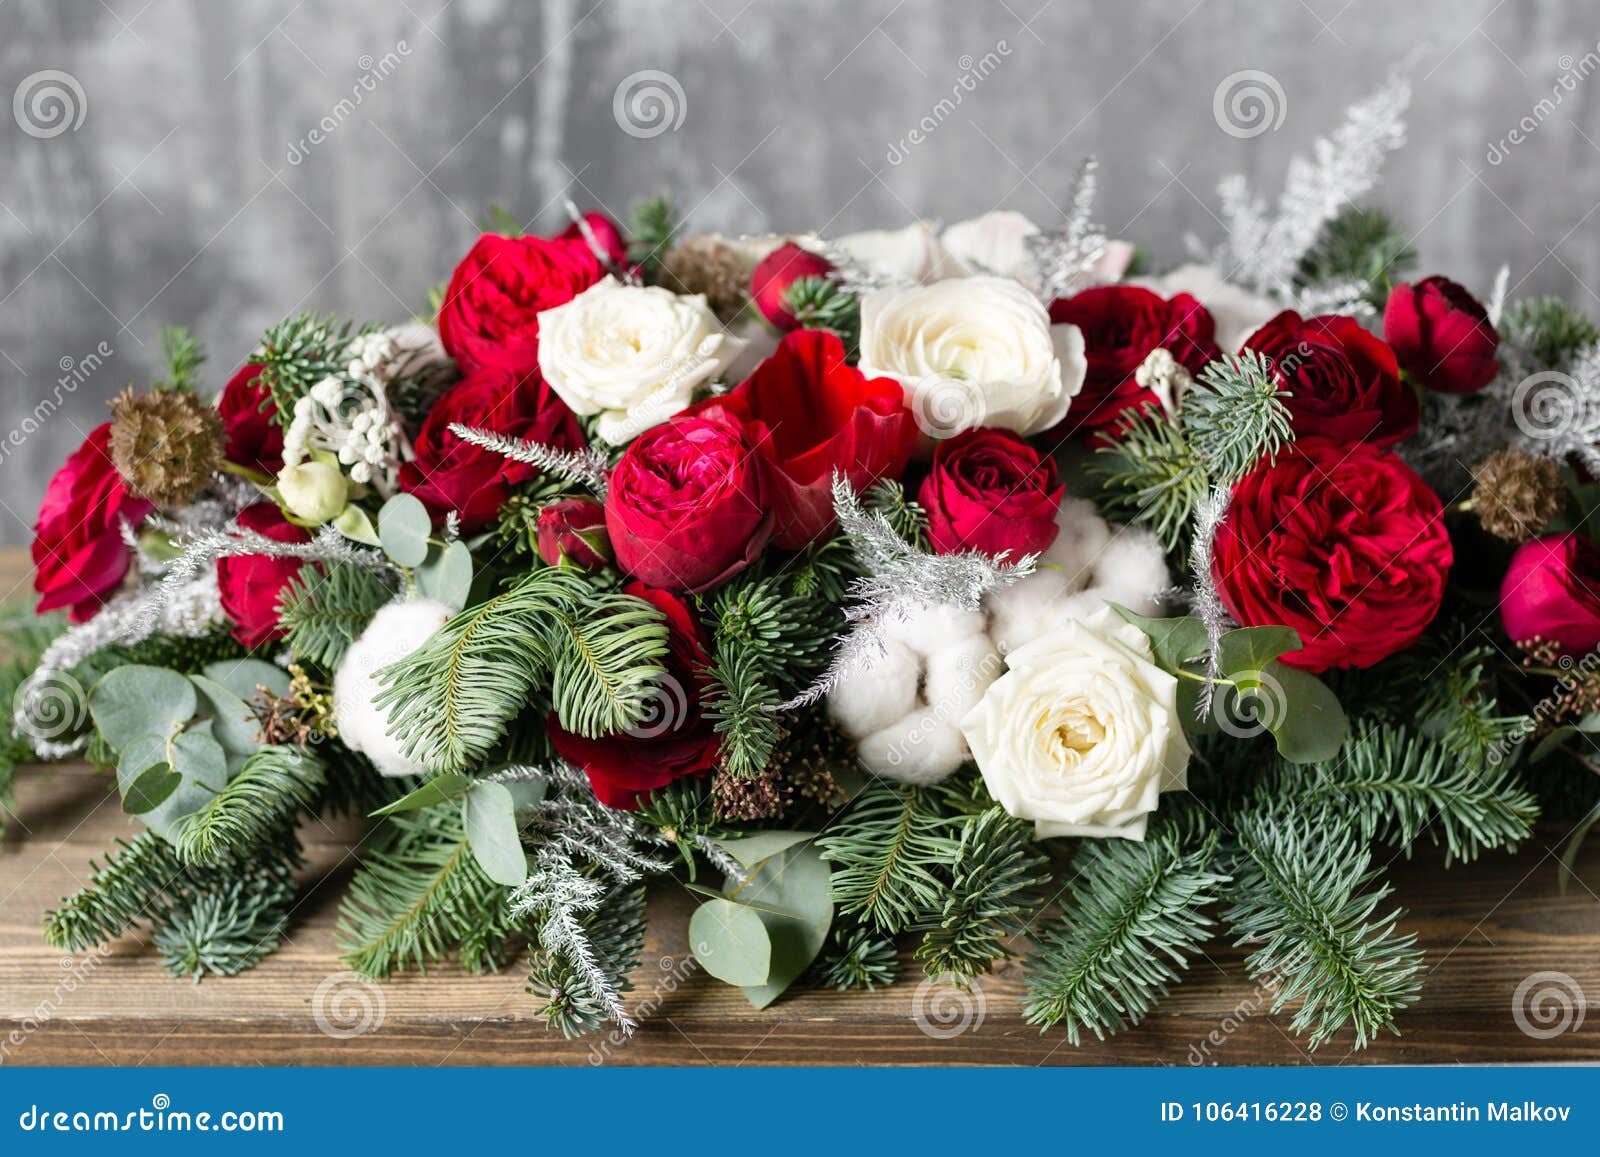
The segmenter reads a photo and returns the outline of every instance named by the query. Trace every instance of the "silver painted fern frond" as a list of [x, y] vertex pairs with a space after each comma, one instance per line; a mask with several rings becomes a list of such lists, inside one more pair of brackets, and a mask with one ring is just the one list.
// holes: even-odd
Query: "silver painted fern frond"
[[484, 430], [459, 424], [451, 424], [450, 430], [464, 441], [516, 461], [532, 465], [540, 470], [582, 485], [603, 501], [606, 497], [609, 466], [605, 452], [592, 446], [576, 452], [560, 450], [542, 443], [509, 437]]
[[1094, 268], [1104, 252], [1108, 237], [1092, 220], [1093, 205], [1097, 190], [1097, 160], [1091, 156], [1083, 162], [1074, 185], [1068, 219], [1056, 228], [1042, 231], [1024, 240], [1033, 276], [1031, 289], [1045, 302], [1072, 295], [1092, 281]]

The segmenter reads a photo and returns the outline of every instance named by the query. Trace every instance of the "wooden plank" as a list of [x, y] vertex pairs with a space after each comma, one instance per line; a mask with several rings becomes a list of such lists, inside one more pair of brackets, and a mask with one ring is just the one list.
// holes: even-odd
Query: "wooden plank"
[[[1394, 866], [1400, 901], [1428, 956], [1429, 980], [1420, 1004], [1402, 1016], [1403, 1035], [1354, 1054], [1345, 1040], [1312, 1056], [1288, 1029], [1289, 1016], [1263, 1013], [1265, 995], [1243, 974], [1240, 949], [1213, 943], [1183, 985], [1148, 1023], [1109, 1042], [1072, 1047], [1058, 1030], [1042, 1036], [1019, 1017], [1022, 976], [1014, 964], [981, 982], [981, 996], [963, 998], [942, 988], [920, 995], [914, 965], [894, 988], [869, 994], [806, 991], [756, 1012], [738, 993], [700, 974], [686, 953], [687, 893], [670, 883], [652, 896], [651, 932], [632, 998], [642, 1024], [634, 1039], [567, 1042], [543, 1028], [519, 971], [477, 978], [450, 966], [372, 986], [343, 981], [333, 941], [337, 899], [351, 868], [351, 827], [308, 829], [312, 880], [284, 948], [245, 976], [194, 984], [167, 978], [145, 938], [128, 937], [104, 957], [66, 957], [44, 945], [38, 932], [42, 913], [75, 887], [112, 838], [136, 830], [118, 808], [107, 780], [83, 765], [25, 770], [0, 861], [0, 1062], [27, 1064], [605, 1064], [1118, 1064], [1600, 1061], [1600, 1013], [1591, 1012], [1580, 1029], [1540, 1040], [1521, 1032], [1511, 1010], [1518, 985], [1534, 972], [1559, 970], [1600, 1001], [1600, 880], [1600, 849], [1590, 848], [1579, 866], [1584, 883], [1558, 894], [1552, 830], [1514, 856], [1494, 856], [1444, 875], [1432, 854]], [[340, 984], [348, 1014], [381, 1004], [376, 1030], [344, 1040], [326, 1035], [314, 1014], [319, 986]]]

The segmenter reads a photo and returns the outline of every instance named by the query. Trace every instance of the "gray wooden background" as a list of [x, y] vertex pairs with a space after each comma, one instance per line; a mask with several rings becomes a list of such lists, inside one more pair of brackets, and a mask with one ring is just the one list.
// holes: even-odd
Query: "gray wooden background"
[[[1234, 170], [1275, 192], [1286, 162], [1413, 51], [1416, 96], [1407, 151], [1391, 160], [1381, 200], [1413, 229], [1425, 264], [1483, 290], [1504, 261], [1523, 291], [1568, 293], [1600, 314], [1600, 217], [1600, 8], [1587, 0], [936, 0], [0, 0], [0, 95], [14, 98], [0, 118], [0, 542], [25, 542], [45, 480], [122, 386], [152, 373], [161, 325], [188, 323], [206, 340], [218, 385], [272, 320], [307, 306], [394, 320], [417, 311], [475, 235], [474, 221], [491, 202], [542, 228], [559, 225], [563, 197], [623, 214], [643, 195], [670, 190], [698, 227], [738, 230], [895, 226], [921, 215], [952, 220], [1001, 205], [1052, 219], [1083, 156], [1101, 158], [1103, 224], [1144, 244], [1158, 263], [1183, 259], [1185, 235], [1216, 241], [1215, 183]], [[1268, 123], [1224, 131], [1213, 111], [1219, 84], [1244, 69], [1267, 74]]]

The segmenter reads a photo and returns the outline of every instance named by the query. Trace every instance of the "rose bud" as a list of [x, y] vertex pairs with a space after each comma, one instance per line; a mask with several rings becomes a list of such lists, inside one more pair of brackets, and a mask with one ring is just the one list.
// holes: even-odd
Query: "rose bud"
[[274, 474], [282, 464], [283, 434], [269, 390], [260, 381], [262, 365], [250, 363], [238, 370], [225, 386], [218, 401], [218, 410], [225, 432], [224, 456], [230, 463], [268, 475]]
[[1501, 587], [1500, 610], [1505, 631], [1513, 642], [1524, 646], [1540, 640], [1556, 644], [1564, 655], [1583, 655], [1600, 645], [1600, 552], [1584, 537], [1571, 533], [1538, 539], [1525, 544], [1514, 554]]
[[581, 498], [559, 499], [542, 507], [537, 518], [537, 547], [540, 557], [547, 565], [556, 566], [564, 562], [580, 569], [595, 570], [607, 565], [612, 557], [605, 522], [605, 510], [598, 502]]
[[348, 482], [337, 467], [318, 461], [310, 460], [282, 468], [277, 477], [277, 487], [284, 506], [295, 517], [308, 524], [319, 525], [335, 518], [345, 507], [348, 496]]
[[791, 284], [802, 277], [822, 277], [834, 271], [832, 263], [792, 242], [787, 242], [774, 250], [757, 264], [751, 276], [751, 297], [766, 319], [777, 328], [786, 331], [795, 329], [799, 322], [785, 306], [784, 298]]
[[[296, 558], [253, 554], [224, 556], [216, 561], [221, 607], [232, 624], [232, 637], [243, 646], [255, 648], [281, 638], [284, 633], [279, 625], [278, 603], [284, 587], [308, 564]], [[311, 542], [310, 534], [284, 519], [278, 505], [267, 500], [245, 508], [237, 517], [239, 527], [280, 543], [297, 544]]]
[[1392, 289], [1384, 312], [1384, 335], [1403, 369], [1426, 388], [1452, 394], [1467, 394], [1486, 388], [1499, 371], [1496, 355], [1500, 339], [1483, 305], [1455, 281], [1433, 275], [1414, 284], [1398, 284]]
[[1055, 518], [1064, 493], [1054, 459], [1041, 454], [1016, 436], [997, 429], [977, 428], [936, 444], [930, 472], [918, 492], [918, 502], [927, 510], [929, 543], [940, 554], [976, 550], [994, 556], [1006, 551], [1011, 559], [1048, 549], [1060, 531]]

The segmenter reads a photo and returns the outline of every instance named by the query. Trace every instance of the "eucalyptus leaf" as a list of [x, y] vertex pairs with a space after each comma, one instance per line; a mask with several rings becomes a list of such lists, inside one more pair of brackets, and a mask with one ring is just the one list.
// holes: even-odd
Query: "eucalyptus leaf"
[[463, 799], [463, 822], [474, 858], [487, 876], [496, 883], [514, 887], [523, 883], [527, 876], [527, 858], [521, 843], [512, 794], [502, 783], [478, 782]]
[[159, 735], [164, 741], [195, 714], [197, 703], [195, 688], [183, 675], [166, 669], [141, 665], [129, 665], [113, 669], [94, 683], [89, 695], [89, 709], [97, 730], [106, 743], [119, 752], [132, 741], [147, 735]]
[[458, 540], [432, 555], [416, 574], [418, 585], [424, 595], [457, 611], [464, 609], [469, 599], [473, 577], [473, 566], [471, 553], [466, 544]]
[[122, 810], [129, 814], [138, 815], [151, 811], [167, 800], [182, 782], [182, 776], [172, 769], [170, 765], [163, 761], [152, 765], [134, 777], [122, 794]]
[[1186, 663], [1205, 654], [1209, 645], [1209, 638], [1203, 622], [1195, 617], [1150, 618], [1136, 614], [1125, 607], [1112, 603], [1111, 608], [1122, 618], [1142, 631], [1150, 641], [1154, 660], [1157, 665], [1170, 672], [1178, 670]]
[[201, 672], [205, 677], [219, 684], [244, 701], [249, 702], [258, 694], [258, 688], [264, 686], [275, 698], [288, 695], [290, 678], [286, 672], [275, 664], [252, 658], [224, 660], [205, 665]]
[[772, 856], [798, 844], [814, 838], [816, 833], [808, 832], [768, 831], [755, 833], [744, 838], [719, 839], [717, 843], [747, 868], [754, 868]]
[[692, 915], [689, 927], [689, 942], [694, 955], [708, 973], [729, 984], [743, 988], [765, 985], [769, 981], [772, 959], [772, 943], [762, 915], [749, 907], [718, 897], [700, 905]]
[[212, 722], [214, 736], [229, 755], [229, 773], [236, 773], [245, 759], [260, 747], [260, 723], [254, 712], [244, 700], [228, 688], [205, 675], [189, 676], [199, 692], [201, 713], [209, 716]]
[[795, 981], [816, 957], [825, 942], [832, 919], [833, 906], [829, 885], [829, 867], [811, 843], [793, 846], [766, 859], [744, 884], [735, 886], [726, 893], [729, 899], [752, 907], [766, 927], [773, 948], [768, 980], [761, 984], [741, 987], [753, 1007], [765, 1008]]
[[378, 534], [383, 549], [390, 559], [401, 566], [411, 568], [421, 566], [428, 556], [428, 539], [432, 529], [431, 519], [424, 504], [412, 494], [398, 494], [387, 501], [380, 511], [378, 519]]
[[370, 813], [373, 818], [418, 810], [465, 796], [473, 788], [474, 780], [460, 773], [446, 772], [434, 776], [401, 798]]
[[1233, 678], [1251, 672], [1264, 672], [1274, 660], [1285, 653], [1297, 650], [1302, 646], [1299, 634], [1291, 628], [1279, 626], [1262, 626], [1241, 628], [1223, 633], [1218, 640], [1217, 657], [1219, 672], [1223, 678]]
[[228, 776], [226, 752], [213, 736], [211, 720], [205, 720], [194, 724], [168, 741], [156, 736], [145, 736], [131, 744], [119, 763], [117, 772], [119, 789], [125, 800], [138, 779], [156, 762], [168, 763], [182, 781], [158, 804], [139, 816], [153, 832], [168, 839], [174, 823], [204, 806], [226, 787]]
[[1269, 679], [1276, 682], [1283, 695], [1284, 703], [1273, 719], [1273, 732], [1278, 752], [1292, 763], [1310, 763], [1332, 759], [1337, 755], [1348, 732], [1348, 720], [1338, 699], [1323, 681], [1314, 675], [1275, 661], [1265, 673]]
[[382, 546], [377, 530], [370, 517], [364, 509], [352, 503], [347, 505], [332, 521], [332, 525], [345, 537], [369, 546]]

